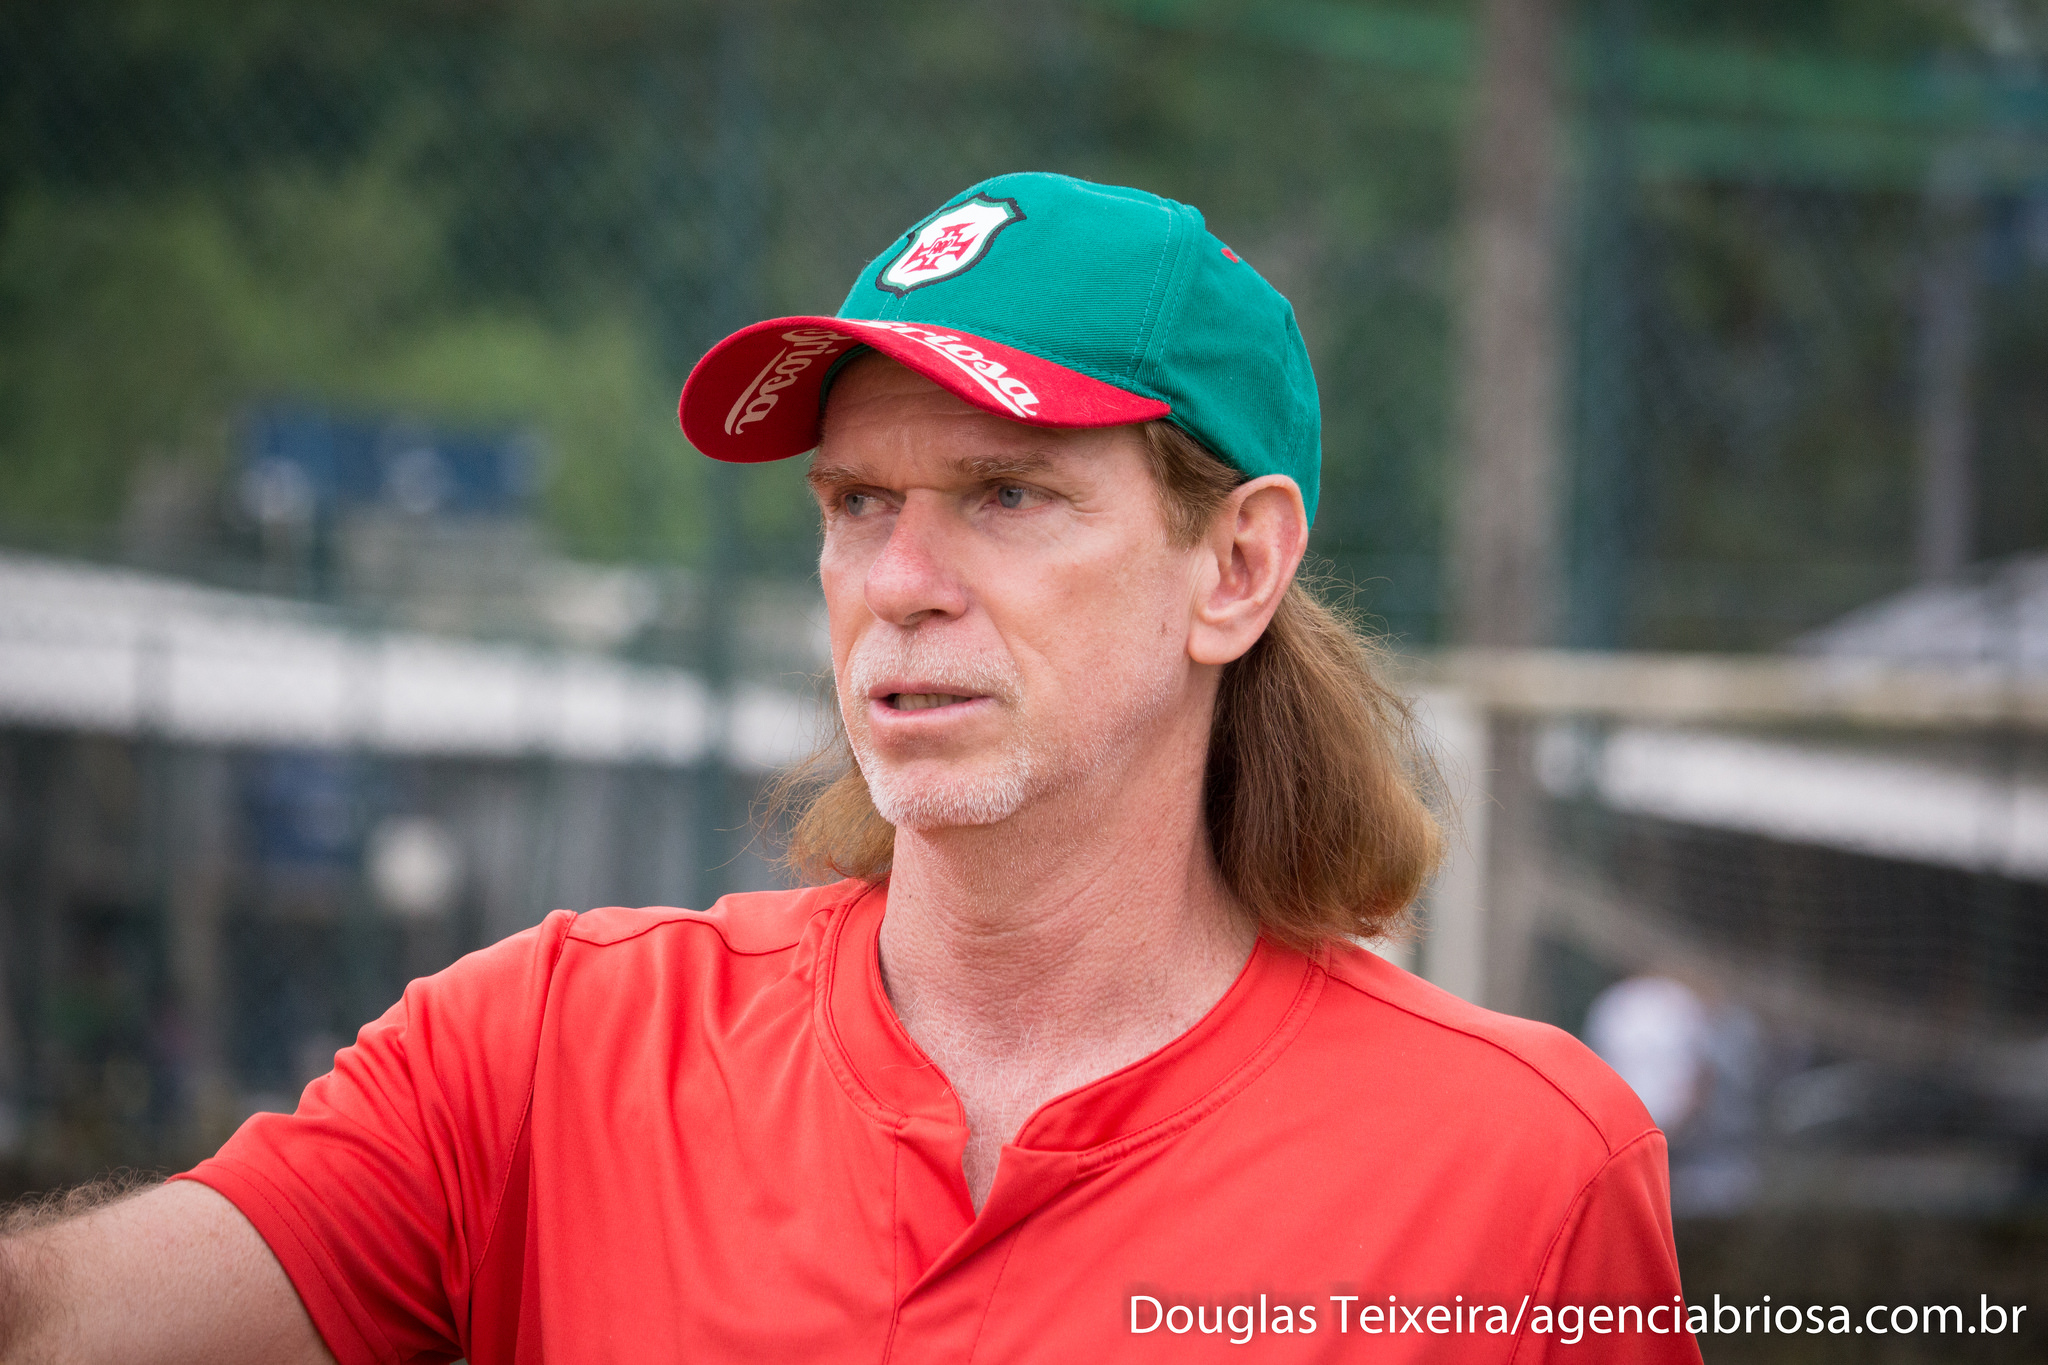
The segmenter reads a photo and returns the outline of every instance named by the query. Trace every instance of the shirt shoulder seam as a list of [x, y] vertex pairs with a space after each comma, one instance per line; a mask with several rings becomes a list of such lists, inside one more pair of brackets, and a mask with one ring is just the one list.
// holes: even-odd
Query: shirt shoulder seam
[[[469, 1281], [473, 1297], [477, 1277], [499, 1230], [506, 1193], [514, 1176], [519, 1143], [529, 1123], [533, 1099], [537, 1085], [539, 1050], [537, 1045], [518, 1122], [515, 1126], [504, 1155], [504, 1172], [493, 1198], [489, 1226], [469, 1269]], [[536, 1022], [536, 1039], [543, 1028], [557, 968], [574, 930], [573, 923], [555, 946], [547, 971], [547, 988], [543, 993], [542, 1018]]]
[[[630, 942], [661, 929], [681, 924], [705, 927], [717, 934], [728, 951], [743, 956], [769, 956], [794, 950], [801, 945], [801, 931], [789, 941], [769, 947], [750, 947], [735, 945], [719, 921], [710, 919], [707, 912], [678, 910], [674, 915], [653, 920], [626, 933], [601, 939], [581, 936], [578, 931], [580, 925], [573, 925], [564, 936], [564, 944], [571, 942], [597, 949], [615, 946]], [[834, 900], [815, 907], [804, 916], [802, 923], [807, 924], [819, 915], [851, 903], [844, 900]]]
[[1573, 1095], [1544, 1067], [1507, 1044], [1451, 1022], [1425, 1014], [1331, 971], [1331, 977], [1358, 993], [1425, 1023], [1472, 1039], [1506, 1055], [1537, 1076], [1579, 1114], [1600, 1141], [1609, 1161], [1626, 1145], [1615, 1146], [1601, 1125]]

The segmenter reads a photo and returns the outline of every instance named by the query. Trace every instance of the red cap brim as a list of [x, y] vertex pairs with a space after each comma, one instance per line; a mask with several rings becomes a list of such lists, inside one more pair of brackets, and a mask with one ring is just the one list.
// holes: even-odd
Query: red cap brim
[[1169, 404], [1128, 391], [1019, 350], [965, 332], [913, 323], [804, 316], [763, 321], [734, 333], [705, 354], [688, 377], [679, 399], [678, 417], [685, 435], [702, 454], [724, 461], [746, 463], [778, 460], [807, 452], [817, 446], [821, 421], [820, 392], [833, 362], [856, 345], [865, 345], [920, 373], [972, 405], [1013, 421], [1048, 427], [1091, 428], [1154, 420], [1170, 414]]

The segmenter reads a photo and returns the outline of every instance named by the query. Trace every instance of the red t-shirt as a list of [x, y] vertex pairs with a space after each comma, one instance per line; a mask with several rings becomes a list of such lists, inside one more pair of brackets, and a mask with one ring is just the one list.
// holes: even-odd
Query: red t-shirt
[[965, 1122], [949, 1086], [896, 1022], [881, 985], [876, 944], [886, 890], [848, 883], [805, 891], [731, 896], [705, 914], [659, 909], [564, 913], [417, 983], [307, 1090], [295, 1115], [258, 1115], [191, 1175], [233, 1200], [268, 1241], [342, 1365], [465, 1356], [472, 1362], [1167, 1360], [1241, 1339], [1245, 1357], [1293, 1360], [1699, 1360], [1679, 1314], [1663, 1140], [1628, 1087], [1564, 1032], [1473, 1008], [1359, 949], [1306, 956], [1261, 941], [1234, 987], [1192, 1030], [1151, 1056], [1044, 1106], [1003, 1153], [991, 1196], [977, 1215], [962, 1179]]

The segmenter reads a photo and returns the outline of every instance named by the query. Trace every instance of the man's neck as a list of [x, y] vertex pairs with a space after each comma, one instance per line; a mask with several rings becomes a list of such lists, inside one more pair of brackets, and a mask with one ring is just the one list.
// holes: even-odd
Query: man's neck
[[1199, 781], [1192, 784], [1117, 784], [1125, 790], [1191, 792], [1178, 806], [1078, 799], [1023, 813], [998, 827], [899, 834], [880, 944], [885, 985], [905, 1029], [949, 1079], [965, 1110], [970, 1136], [964, 1165], [974, 1205], [985, 1202], [1002, 1144], [1013, 1139], [1031, 1113], [1054, 1097], [1134, 1062], [1185, 1032], [1227, 991], [1248, 958], [1257, 931], [1231, 901], [1202, 834]]

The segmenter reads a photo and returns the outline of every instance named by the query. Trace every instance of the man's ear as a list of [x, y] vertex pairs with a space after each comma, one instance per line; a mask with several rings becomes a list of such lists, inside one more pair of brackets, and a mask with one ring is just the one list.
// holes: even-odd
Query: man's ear
[[1265, 475], [1237, 487], [1216, 514], [1199, 547], [1188, 652], [1196, 663], [1223, 665], [1243, 655], [1263, 633], [1307, 548], [1308, 522], [1299, 487], [1285, 475]]

